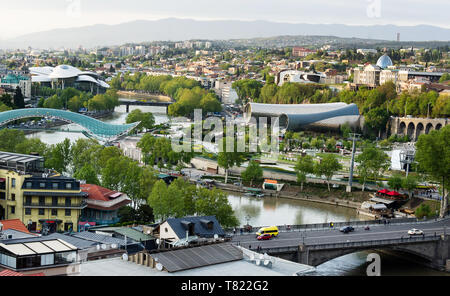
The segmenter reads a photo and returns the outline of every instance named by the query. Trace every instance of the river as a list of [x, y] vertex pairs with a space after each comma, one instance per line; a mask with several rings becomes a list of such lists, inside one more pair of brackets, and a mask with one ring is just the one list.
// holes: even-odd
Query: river
[[[229, 192], [228, 198], [241, 225], [248, 224], [255, 226], [282, 225], [339, 222], [367, 219], [363, 216], [357, 215], [355, 209], [340, 207], [312, 202], [289, 199], [270, 197], [266, 197], [262, 199], [254, 197], [250, 197], [233, 192]], [[370, 251], [365, 251], [346, 255], [336, 258], [318, 266], [315, 272], [309, 275], [332, 276], [365, 276], [367, 267], [366, 258]], [[419, 264], [405, 259], [397, 254], [379, 252], [381, 259], [381, 274], [386, 276], [413, 275], [435, 276], [450, 275], [449, 273], [441, 272], [425, 267]]]
[[[365, 217], [358, 217], [354, 209], [347, 208], [311, 202], [288, 199], [267, 197], [263, 199], [244, 196], [234, 193], [229, 193], [229, 200], [242, 226], [247, 223], [255, 226], [270, 225], [322, 223], [347, 221], [363, 219]], [[331, 260], [317, 267], [313, 275], [324, 275], [329, 276], [352, 275], [362, 276], [366, 275], [366, 257], [371, 252], [357, 252]], [[391, 254], [380, 253], [381, 259], [381, 275], [449, 275], [450, 274], [433, 270], [395, 255]], [[66, 138], [75, 141], [80, 138], [86, 138], [82, 133], [58, 132], [39, 132], [26, 136], [40, 138], [44, 143], [53, 144], [61, 142]], [[118, 106], [112, 115], [101, 119], [102, 121], [114, 124], [124, 124], [127, 114], [124, 106]], [[138, 108], [145, 112], [154, 112], [156, 124], [169, 121], [167, 115], [163, 114], [160, 107], [130, 106], [130, 111]], [[76, 124], [64, 126], [76, 130], [80, 129]]]

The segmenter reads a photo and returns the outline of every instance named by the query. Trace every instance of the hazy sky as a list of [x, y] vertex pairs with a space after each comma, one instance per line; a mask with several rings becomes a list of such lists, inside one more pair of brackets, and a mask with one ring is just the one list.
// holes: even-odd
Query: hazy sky
[[427, 24], [450, 28], [449, 16], [450, 4], [449, 0], [338, 0], [156, 0], [12, 0], [0, 0], [0, 39], [5, 39], [28, 33], [59, 28], [76, 27], [97, 24], [116, 24], [140, 19], [145, 20], [152, 20], [170, 17], [187, 18], [202, 20], [263, 20], [280, 22], [326, 24], [335, 23], [351, 25], [368, 25], [383, 24], [410, 25]]

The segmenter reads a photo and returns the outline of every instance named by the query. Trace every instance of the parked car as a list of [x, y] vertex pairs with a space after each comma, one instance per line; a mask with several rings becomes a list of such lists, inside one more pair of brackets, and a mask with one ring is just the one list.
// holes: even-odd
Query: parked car
[[344, 226], [340, 228], [340, 232], [347, 233], [354, 231], [354, 228], [351, 226]]
[[256, 240], [270, 240], [272, 237], [272, 235], [268, 233], [264, 233], [262, 234], [256, 238], [258, 239]]
[[408, 232], [409, 235], [423, 235], [423, 231], [418, 229], [412, 228], [414, 229], [410, 229]]

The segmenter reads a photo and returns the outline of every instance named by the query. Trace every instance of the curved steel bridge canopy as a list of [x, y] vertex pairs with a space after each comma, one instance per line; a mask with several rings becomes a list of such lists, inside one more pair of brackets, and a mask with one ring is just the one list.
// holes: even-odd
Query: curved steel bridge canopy
[[140, 122], [136, 122], [131, 124], [117, 125], [109, 124], [87, 116], [78, 113], [67, 111], [54, 109], [40, 108], [31, 108], [27, 109], [20, 109], [2, 112], [0, 114], [0, 127], [10, 122], [20, 119], [34, 117], [48, 117], [55, 118], [70, 123], [74, 123], [86, 129], [88, 134], [96, 138], [109, 139], [114, 139], [126, 134], [136, 127]]

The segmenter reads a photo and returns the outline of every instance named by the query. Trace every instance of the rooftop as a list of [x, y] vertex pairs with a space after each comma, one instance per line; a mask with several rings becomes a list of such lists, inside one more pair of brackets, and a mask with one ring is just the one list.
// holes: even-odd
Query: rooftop
[[6, 230], [11, 229], [25, 233], [30, 233], [27, 228], [24, 224], [20, 219], [11, 219], [7, 220], [1, 220], [0, 223], [3, 224], [3, 230]]

